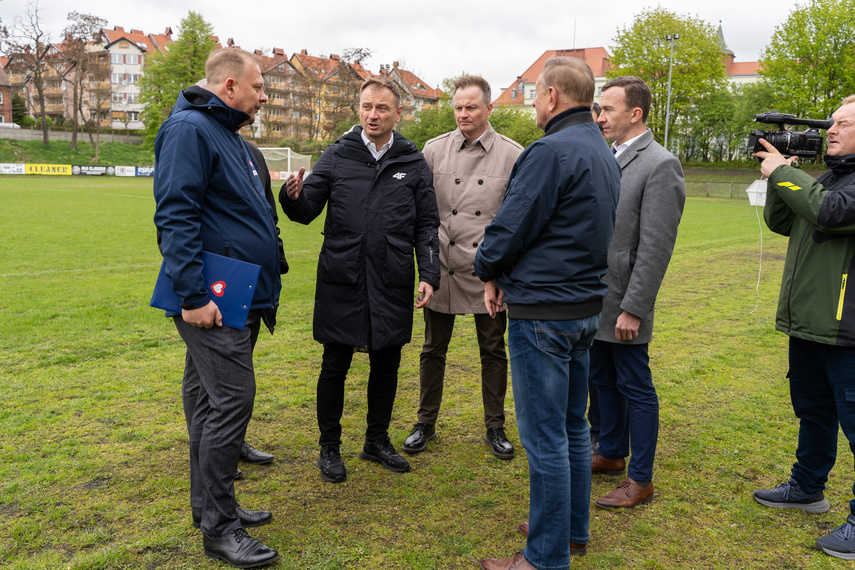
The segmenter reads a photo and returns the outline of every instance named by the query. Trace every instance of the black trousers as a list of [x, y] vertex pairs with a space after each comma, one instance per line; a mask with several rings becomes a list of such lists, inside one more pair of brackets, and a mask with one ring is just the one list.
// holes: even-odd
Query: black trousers
[[252, 413], [256, 387], [252, 357], [260, 326], [260, 314], [254, 310], [250, 315], [245, 329], [240, 330], [225, 326], [206, 329], [187, 324], [178, 316], [174, 317], [175, 325], [187, 348], [182, 389], [182, 399], [190, 443], [191, 507], [202, 509], [201, 531], [210, 537], [218, 537], [240, 527], [234, 489], [234, 477], [238, 464], [240, 451]]
[[[352, 346], [337, 344], [325, 344], [321, 370], [317, 387], [317, 415], [320, 434], [319, 445], [341, 445], [341, 434], [342, 430], [340, 422], [344, 405], [345, 380], [351, 364], [354, 350]], [[401, 357], [401, 345], [368, 351], [370, 367], [367, 392], [368, 409], [366, 418], [367, 423], [365, 441], [382, 440], [388, 437], [388, 431], [397, 388], [397, 378]]]

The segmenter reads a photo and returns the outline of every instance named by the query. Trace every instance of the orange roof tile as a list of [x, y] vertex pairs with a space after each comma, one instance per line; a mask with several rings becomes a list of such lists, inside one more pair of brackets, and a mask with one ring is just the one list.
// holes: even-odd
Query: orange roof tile
[[603, 77], [608, 69], [610, 56], [604, 47], [600, 47], [589, 48], [554, 50], [547, 50], [528, 68], [511, 83], [493, 103], [499, 105], [522, 105], [524, 101], [524, 93], [518, 92], [515, 98], [511, 98], [513, 90], [521, 80], [527, 83], [534, 83], [542, 71], [545, 61], [554, 56], [568, 56], [583, 60], [589, 65], [595, 77]]
[[752, 62], [735, 62], [730, 65], [729, 74], [730, 76], [739, 75], [757, 75], [762, 67], [759, 61], [754, 61]]
[[416, 96], [424, 98], [438, 99], [441, 94], [439, 90], [426, 85], [421, 79], [411, 72], [397, 67], [395, 68], [402, 80]]

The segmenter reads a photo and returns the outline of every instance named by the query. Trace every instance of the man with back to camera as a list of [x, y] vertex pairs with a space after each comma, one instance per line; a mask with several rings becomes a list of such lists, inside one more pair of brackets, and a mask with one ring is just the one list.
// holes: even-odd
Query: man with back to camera
[[646, 124], [652, 97], [648, 86], [639, 77], [626, 76], [613, 79], [603, 86], [600, 101], [602, 111], [598, 119], [606, 139], [613, 141], [615, 156], [621, 169], [621, 188], [613, 236], [609, 251], [609, 269], [606, 276], [609, 292], [605, 300], [598, 332], [591, 349], [591, 377], [597, 389], [600, 417], [599, 449], [592, 454], [592, 473], [621, 473], [626, 467], [625, 457], [632, 452], [626, 479], [613, 491], [595, 501], [601, 508], [629, 508], [653, 500], [652, 474], [659, 428], [659, 404], [649, 365], [648, 346], [652, 339], [656, 298], [671, 258], [685, 201], [685, 184], [679, 160], [656, 142]]
[[[274, 217], [248, 149], [237, 130], [251, 122], [266, 99], [262, 74], [254, 56], [237, 48], [215, 51], [206, 61], [207, 90], [194, 86], [181, 93], [169, 118], [162, 124], [155, 143], [156, 170], [154, 179], [155, 215], [166, 270], [183, 310], [172, 319], [187, 348], [182, 395], [190, 442], [191, 507], [202, 531], [205, 555], [244, 569], [272, 563], [279, 553], [247, 535], [243, 527], [264, 525], [272, 519], [271, 512], [243, 510], [235, 501], [234, 478], [248, 422], [251, 418], [255, 389], [252, 355], [262, 319], [272, 331], [280, 288], [280, 261]], [[244, 330], [222, 326], [222, 316], [203, 279], [202, 250], [259, 265], [261, 269]]]
[[302, 182], [303, 169], [285, 182], [278, 197], [288, 218], [308, 225], [326, 208], [324, 239], [318, 261], [313, 329], [314, 338], [324, 346], [317, 391], [317, 411], [321, 448], [318, 464], [322, 480], [341, 483], [348, 476], [340, 452], [345, 383], [355, 347], [369, 352], [369, 365], [367, 426], [361, 459], [377, 462], [393, 472], [408, 472], [411, 466], [393, 447], [387, 435], [394, 403], [402, 346], [411, 340], [413, 320], [414, 250], [418, 262], [419, 278], [416, 308], [426, 307], [440, 283], [437, 244], [438, 213], [428, 165], [413, 143], [393, 130], [402, 113], [398, 86], [386, 78], [369, 78], [361, 87], [359, 110], [360, 123], [325, 150], [308, 178]]
[[420, 358], [420, 397], [417, 422], [402, 447], [408, 453], [420, 453], [436, 435], [435, 426], [442, 400], [447, 350], [453, 331], [456, 314], [473, 314], [480, 353], [482, 394], [486, 432], [484, 439], [493, 454], [500, 459], [512, 459], [516, 453], [504, 430], [504, 404], [507, 385], [507, 360], [504, 342], [506, 312], [502, 309], [494, 319], [489, 316], [483, 301], [483, 286], [473, 271], [472, 264], [476, 250], [483, 237], [485, 227], [499, 209], [510, 172], [522, 149], [519, 144], [495, 132], [488, 121], [492, 109], [490, 85], [481, 76], [462, 76], [454, 81], [453, 106], [458, 129], [427, 141], [423, 152], [432, 174], [441, 220], [439, 231], [439, 256], [442, 284], [424, 311], [425, 339]]
[[[828, 145], [825, 162], [829, 169], [816, 180], [792, 166], [796, 157], [786, 158], [764, 139], [760, 141], [767, 150], [753, 153], [762, 160], [761, 171], [768, 180], [764, 219], [772, 231], [789, 237], [776, 318], [776, 329], [789, 335], [789, 378], [791, 402], [800, 426], [795, 460], [788, 481], [772, 489], [759, 489], [752, 494], [764, 506], [799, 509], [814, 513], [827, 512], [830, 507], [823, 494], [828, 475], [836, 460], [838, 426], [843, 430], [851, 449], [855, 450], [855, 351], [855, 288], [848, 284], [848, 275], [855, 273], [855, 99], [854, 95], [846, 98], [832, 116], [834, 123], [827, 131]], [[851, 499], [846, 522], [815, 542], [817, 548], [836, 558], [855, 559], [855, 499]]]
[[589, 521], [591, 445], [587, 418], [588, 349], [595, 336], [604, 297], [609, 292], [604, 279], [620, 184], [620, 170], [591, 115], [595, 83], [591, 70], [583, 61], [566, 56], [548, 59], [536, 83], [535, 109], [537, 126], [545, 131], [544, 137], [528, 146], [515, 163], [501, 208], [487, 229], [474, 261], [475, 271], [484, 282], [485, 304], [494, 317], [506, 299], [508, 306], [508, 336], [517, 424], [529, 460], [530, 488], [529, 521], [521, 523], [517, 529], [527, 536], [527, 547], [508, 559], [482, 559], [480, 567], [486, 570], [568, 568], [571, 555], [582, 556], [587, 550]]

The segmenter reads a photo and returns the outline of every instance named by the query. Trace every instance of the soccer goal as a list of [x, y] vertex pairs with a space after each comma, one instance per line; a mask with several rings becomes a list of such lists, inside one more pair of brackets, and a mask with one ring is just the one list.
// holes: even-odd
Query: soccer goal
[[285, 180], [291, 172], [296, 172], [305, 167], [307, 174], [311, 166], [311, 156], [298, 154], [286, 147], [263, 147], [259, 149], [264, 157], [271, 175], [271, 180]]

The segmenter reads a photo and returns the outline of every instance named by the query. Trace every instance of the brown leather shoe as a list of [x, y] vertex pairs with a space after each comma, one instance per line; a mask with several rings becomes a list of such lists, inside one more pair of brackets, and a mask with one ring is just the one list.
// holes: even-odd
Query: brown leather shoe
[[[587, 544], [579, 544], [570, 542], [570, 556], [584, 556], [587, 552]], [[528, 538], [529, 525], [528, 521], [525, 521], [518, 524], [517, 530], [519, 533]]]
[[625, 458], [620, 458], [613, 460], [608, 459], [597, 453], [593, 453], [591, 459], [591, 473], [602, 473], [610, 475], [619, 475], [623, 473], [626, 468], [626, 463]]
[[654, 490], [654, 486], [652, 483], [646, 488], [641, 487], [638, 483], [630, 478], [626, 478], [615, 490], [596, 501], [596, 505], [603, 508], [631, 508], [641, 504], [647, 504], [653, 500]]
[[514, 556], [504, 559], [493, 559], [493, 558], [481, 560], [480, 567], [483, 570], [537, 570], [526, 561], [523, 555], [522, 551], [518, 551]]

